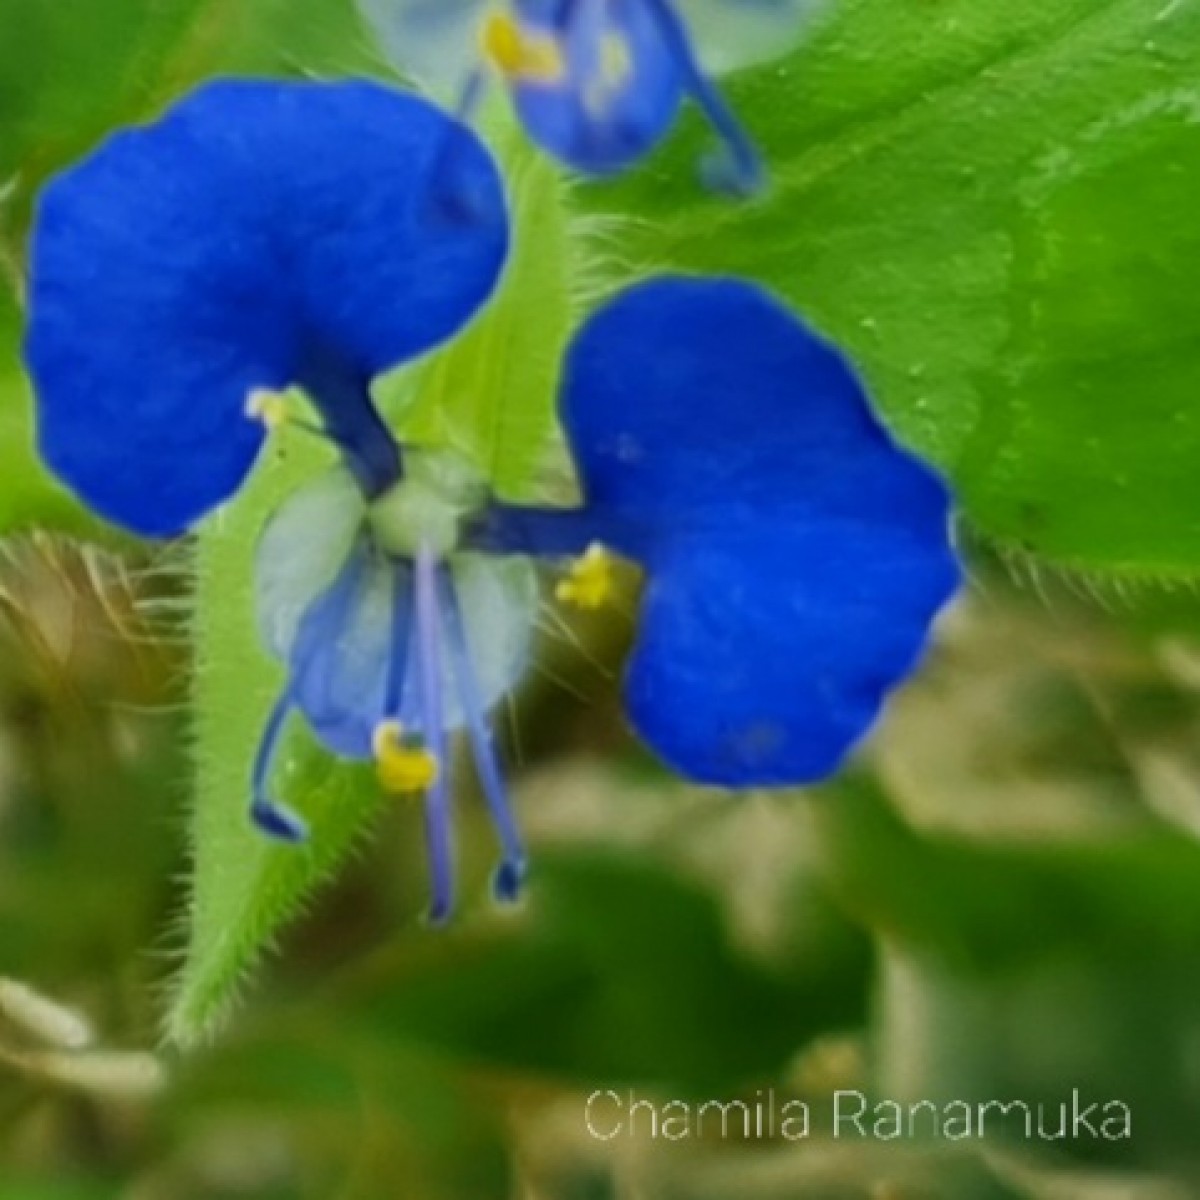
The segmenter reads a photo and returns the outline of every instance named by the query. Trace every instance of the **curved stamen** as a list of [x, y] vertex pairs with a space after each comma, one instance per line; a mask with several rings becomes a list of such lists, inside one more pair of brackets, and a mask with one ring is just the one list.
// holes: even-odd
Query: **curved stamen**
[[253, 768], [251, 816], [255, 824], [271, 837], [297, 843], [307, 838], [307, 826], [299, 816], [270, 798], [271, 777], [288, 718], [296, 703], [296, 691], [303, 692], [306, 682], [304, 673], [321, 668], [322, 650], [338, 636], [359, 587], [366, 564], [361, 538], [351, 549], [345, 562], [332, 582], [308, 607], [301, 618], [293, 647], [292, 684], [278, 700], [267, 721]]
[[751, 195], [761, 190], [765, 183], [764, 169], [757, 149], [726, 103], [719, 89], [713, 85], [697, 61], [687, 31], [668, 0], [643, 0], [658, 27], [659, 33], [677, 63], [688, 91], [724, 144], [724, 153], [705, 164], [706, 181], [716, 189], [744, 196]]
[[494, 878], [493, 891], [499, 901], [510, 902], [516, 901], [526, 870], [527, 858], [511, 807], [482, 702], [465, 622], [451, 573], [444, 565], [438, 571], [438, 582], [446, 620], [450, 653], [477, 770], [494, 824], [501, 841], [503, 859]]
[[434, 552], [424, 543], [416, 555], [415, 606], [416, 643], [419, 680], [419, 703], [422, 732], [427, 746], [440, 767], [426, 795], [426, 825], [432, 884], [432, 901], [429, 918], [435, 924], [443, 923], [450, 915], [453, 902], [454, 878], [453, 849], [451, 844], [449, 774], [442, 688], [441, 632], [437, 591], [437, 568]]
[[294, 843], [305, 840], [308, 831], [306, 824], [293, 810], [274, 801], [270, 795], [270, 781], [289, 715], [295, 705], [291, 692], [286, 690], [276, 703], [267, 721], [253, 767], [251, 817], [255, 825], [263, 832], [276, 839]]
[[484, 59], [509, 80], [542, 84], [559, 83], [565, 75], [566, 65], [559, 41], [552, 33], [527, 30], [515, 14], [502, 11], [493, 11], [485, 17], [480, 34], [481, 47]]

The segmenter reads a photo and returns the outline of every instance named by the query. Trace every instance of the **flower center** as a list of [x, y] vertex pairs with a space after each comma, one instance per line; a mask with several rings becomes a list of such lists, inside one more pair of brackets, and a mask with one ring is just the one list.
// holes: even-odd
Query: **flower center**
[[411, 451], [406, 458], [406, 475], [369, 506], [367, 518], [373, 537], [380, 548], [393, 557], [412, 559], [424, 545], [439, 559], [447, 557], [459, 547], [463, 522], [481, 507], [486, 498], [486, 487], [468, 463], [452, 451]]

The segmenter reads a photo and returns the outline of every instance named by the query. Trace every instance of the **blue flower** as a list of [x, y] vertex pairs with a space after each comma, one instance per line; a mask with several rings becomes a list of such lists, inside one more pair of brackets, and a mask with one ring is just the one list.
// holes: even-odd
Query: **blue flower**
[[[345, 465], [334, 478], [299, 496], [266, 531], [260, 556], [260, 612], [266, 645], [288, 666], [289, 682], [268, 723], [254, 773], [252, 812], [260, 827], [294, 841], [306, 832], [300, 820], [269, 798], [270, 776], [288, 716], [299, 709], [328, 748], [347, 757], [377, 757], [383, 781], [398, 790], [427, 789], [440, 912], [450, 903], [445, 735], [457, 723], [483, 729], [483, 707], [509, 688], [519, 672], [534, 606], [529, 569], [509, 563], [442, 562], [460, 491], [482, 495], [460, 471], [406, 462], [369, 395], [372, 378], [447, 338], [463, 325], [494, 288], [508, 249], [508, 223], [500, 176], [479, 141], [423, 100], [369, 84], [305, 85], [235, 82], [206, 86], [149, 128], [120, 134], [50, 185], [41, 201], [32, 248], [27, 359], [39, 401], [39, 444], [45, 460], [95, 510], [137, 532], [151, 536], [178, 534], [238, 489], [281, 411], [283, 388], [305, 389]], [[470, 221], [450, 222], [436, 200], [446, 145], [455, 145], [456, 186], [470, 203]], [[514, 891], [522, 859], [497, 781], [498, 817], [509, 851], [501, 889]], [[461, 703], [444, 704], [441, 639], [455, 661]], [[467, 654], [468, 628], [481, 612], [484, 650]], [[486, 783], [498, 774], [489, 750], [479, 765]]]
[[369, 399], [372, 377], [454, 331], [489, 292], [504, 257], [507, 236], [499, 180], [474, 138], [463, 136], [462, 179], [473, 187], [472, 222], [452, 225], [425, 203], [450, 124], [424, 103], [369, 86], [221, 85], [204, 90], [151, 129], [121, 136], [51, 187], [43, 201], [33, 248], [29, 358], [39, 396], [41, 446], [54, 467], [95, 508], [135, 530], [156, 535], [184, 528], [236, 489], [283, 404], [275, 390], [297, 382], [309, 392], [342, 465], [292, 496], [263, 531], [256, 562], [257, 615], [263, 643], [287, 671], [249, 779], [252, 817], [265, 832], [290, 841], [306, 836], [304, 822], [272, 796], [285, 734], [297, 716], [335, 756], [374, 762], [385, 791], [424, 794], [435, 920], [449, 915], [455, 895], [448, 738], [464, 729], [503, 850], [496, 893], [515, 896], [526, 861], [488, 724], [489, 713], [526, 672], [538, 603], [534, 559], [566, 565], [558, 596], [585, 606], [604, 602], [612, 554], [640, 563], [647, 577], [639, 632], [625, 687], [632, 723], [658, 755], [692, 779], [735, 787], [801, 784], [827, 776], [871, 725], [888, 691], [914, 670], [935, 615], [957, 585], [944, 485], [884, 432], [843, 358], [758, 288], [732, 280], [658, 279], [632, 288], [595, 313], [576, 337], [566, 361], [560, 411], [579, 472], [584, 502], [569, 510], [497, 504], [472, 466], [450, 452], [399, 446]]
[[400, 70], [468, 114], [480, 103], [489, 67], [506, 82], [528, 135], [549, 153], [576, 170], [597, 176], [618, 173], [644, 157], [666, 137], [686, 96], [695, 101], [720, 137], [723, 151], [706, 165], [709, 182], [718, 188], [744, 194], [758, 190], [764, 177], [758, 154], [711, 81], [711, 75], [787, 51], [812, 0], [511, 0], [499, 9], [488, 0], [360, 0], [365, 13]]
[[949, 539], [949, 499], [944, 485], [925, 465], [889, 438], [844, 359], [761, 290], [739, 281], [666, 278], [633, 287], [591, 318], [571, 347], [565, 369], [560, 411], [580, 477], [585, 502], [572, 511], [493, 506], [477, 528], [475, 541], [493, 551], [579, 557], [582, 568], [567, 585], [582, 601], [597, 598], [606, 551], [640, 562], [647, 576], [637, 640], [625, 681], [626, 709], [636, 729], [664, 760], [690, 779], [729, 787], [800, 785], [827, 777], [873, 723], [888, 692], [916, 667], [934, 617], [957, 587], [958, 571]]
[[[491, 293], [507, 253], [508, 223], [499, 174], [478, 141], [423, 100], [363, 82], [333, 85], [224, 82], [204, 87], [149, 128], [121, 133], [50, 185], [42, 197], [31, 252], [30, 305], [33, 319], [25, 353], [40, 401], [40, 449], [47, 462], [97, 511], [143, 535], [174, 535], [237, 490], [264, 442], [263, 422], [246, 419], [248, 397], [298, 384], [309, 393], [367, 493], [382, 494], [400, 475], [399, 457], [369, 398], [370, 378], [453, 335]], [[456, 137], [456, 183], [471, 200], [471, 222], [453, 223], [429, 200], [447, 138]]]
[[561, 411], [585, 499], [574, 509], [518, 508], [493, 501], [470, 465], [447, 452], [405, 450], [406, 479], [381, 497], [366, 496], [345, 470], [316, 481], [293, 498], [266, 529], [258, 556], [259, 621], [264, 641], [288, 667], [289, 684], [270, 724], [254, 775], [255, 814], [261, 826], [283, 838], [301, 838], [304, 825], [268, 794], [288, 714], [299, 710], [328, 749], [349, 759], [375, 760], [385, 789], [425, 793], [435, 919], [449, 914], [454, 893], [447, 736], [465, 728], [503, 850], [496, 893], [515, 896], [526, 862], [487, 721], [489, 712], [520, 680], [529, 663], [538, 600], [531, 560], [545, 559], [568, 568], [557, 596], [588, 608], [605, 603], [614, 554], [639, 563], [647, 575], [638, 638], [625, 683], [626, 710], [643, 739], [667, 762], [690, 779], [732, 787], [799, 785], [827, 777], [873, 723], [888, 691], [915, 669], [934, 617], [957, 586], [946, 489], [932, 471], [889, 439], [844, 360], [765, 293], [740, 281], [666, 278], [634, 287], [594, 314], [576, 337], [565, 364]]

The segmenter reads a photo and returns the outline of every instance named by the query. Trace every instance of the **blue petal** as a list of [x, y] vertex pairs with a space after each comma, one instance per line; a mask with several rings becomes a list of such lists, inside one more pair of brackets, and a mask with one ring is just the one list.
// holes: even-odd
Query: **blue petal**
[[[582, 0], [571, 10], [569, 19], [559, 15], [564, 6], [541, 0], [516, 0], [516, 10], [526, 30], [558, 35], [566, 62], [564, 79], [549, 83], [517, 81], [514, 88], [517, 111], [531, 138], [557, 158], [581, 172], [600, 175], [616, 173], [647, 154], [662, 140], [674, 121], [684, 91], [678, 65], [653, 16], [641, 0]], [[612, 70], [611, 54], [616, 46], [624, 46], [625, 70]]]
[[890, 439], [843, 358], [759, 289], [739, 282], [664, 279], [634, 287], [592, 318], [569, 354], [562, 412], [580, 472], [586, 506], [556, 522], [542, 514], [517, 527], [526, 538], [545, 521], [546, 536], [592, 536], [646, 563], [650, 576], [644, 623], [628, 680], [629, 713], [647, 741], [680, 770], [698, 780], [739, 785], [803, 783], [827, 774], [872, 722], [886, 692], [914, 667], [934, 616], [956, 588], [957, 571], [948, 535], [949, 498], [935, 474]]
[[900, 513], [892, 526], [812, 517], [789, 524], [773, 518], [675, 542], [656, 564], [644, 601], [639, 638], [625, 682], [626, 706], [634, 726], [665, 761], [692, 779], [723, 786], [783, 786], [810, 783], [830, 774], [875, 721], [887, 692], [916, 668], [933, 618], [955, 588], [958, 574], [942, 527], [910, 525]]
[[667, 278], [636, 285], [593, 316], [572, 345], [567, 362], [561, 412], [590, 506], [608, 520], [628, 524], [635, 541], [656, 530], [668, 531], [681, 524], [796, 518], [903, 520], [908, 516], [942, 533], [947, 502], [944, 488], [926, 467], [895, 445], [876, 418], [857, 379], [842, 356], [760, 288], [735, 280]]
[[[40, 444], [47, 460], [93, 508], [137, 531], [154, 535], [176, 533], [236, 490], [261, 446], [261, 431], [243, 415], [249, 390], [337, 381], [329, 407], [366, 402], [365, 381], [454, 333], [491, 292], [507, 250], [507, 224], [500, 180], [482, 145], [424, 101], [364, 82], [330, 85], [225, 82], [203, 87], [152, 127], [120, 134], [50, 185], [42, 199], [31, 255], [31, 321], [26, 353], [40, 401]], [[448, 224], [429, 201], [430, 175], [449, 135], [459, 137], [462, 187], [472, 190], [472, 223]], [[365, 415], [330, 412], [330, 424], [343, 428]]]

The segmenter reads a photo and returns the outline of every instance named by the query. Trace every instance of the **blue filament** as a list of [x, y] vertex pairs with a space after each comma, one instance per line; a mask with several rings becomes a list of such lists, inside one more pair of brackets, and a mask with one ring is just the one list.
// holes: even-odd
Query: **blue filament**
[[411, 570], [407, 564], [397, 564], [393, 573], [393, 605], [391, 635], [391, 654], [388, 666], [383, 717], [387, 719], [400, 720], [410, 650], [412, 608], [408, 591], [411, 579]]
[[270, 780], [287, 722], [295, 703], [290, 691], [285, 691], [276, 703], [267, 721], [253, 768], [251, 817], [255, 825], [266, 834], [279, 840], [296, 843], [306, 840], [308, 830], [305, 822], [289, 808], [274, 801], [270, 796]]
[[438, 764], [437, 775], [426, 796], [426, 833], [431, 874], [432, 900], [429, 918], [432, 924], [442, 924], [449, 918], [453, 904], [454, 878], [453, 850], [451, 842], [448, 739], [445, 732], [442, 687], [442, 658], [435, 557], [428, 544], [423, 544], [416, 555], [415, 604], [416, 644], [419, 678], [418, 697], [422, 731], [429, 749]]
[[501, 841], [503, 859], [493, 880], [493, 891], [498, 900], [511, 903], [517, 899], [526, 872], [527, 858], [512, 810], [481, 699], [477, 676], [474, 668], [466, 625], [450, 571], [443, 567], [437, 572], [451, 658], [477, 770], [493, 822]]
[[272, 710], [265, 726], [253, 768], [251, 788], [251, 818], [257, 827], [275, 839], [295, 843], [305, 840], [309, 834], [305, 822], [290, 809], [272, 800], [270, 794], [271, 779], [288, 718], [306, 694], [310, 697], [323, 691], [326, 681], [321, 669], [326, 666], [325, 649], [331, 642], [328, 631], [340, 628], [363, 573], [364, 557], [357, 545], [333, 582], [317, 599], [301, 621], [293, 648], [292, 675], [291, 682]]

